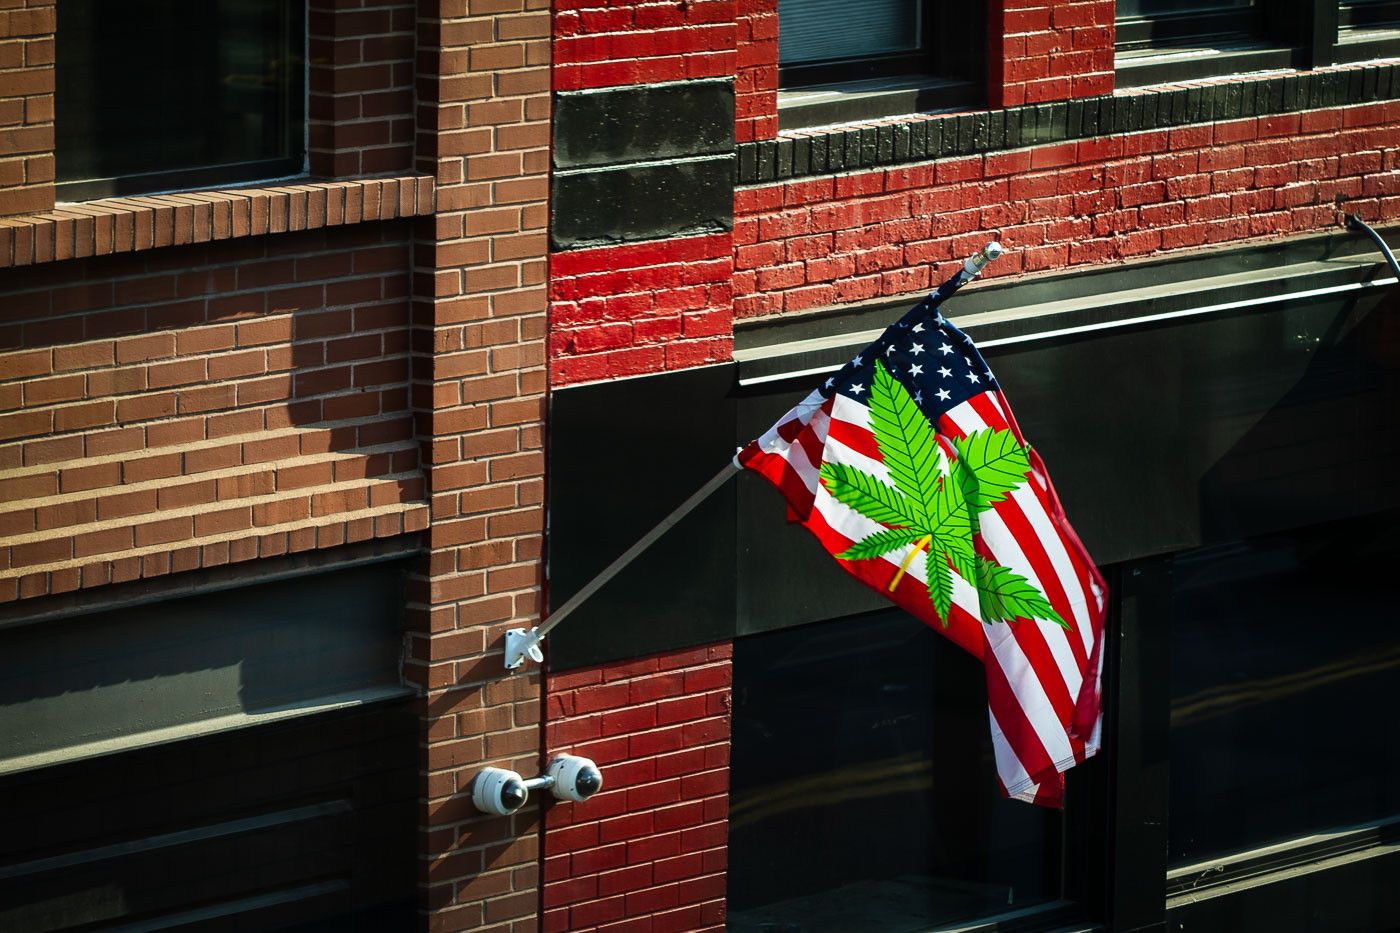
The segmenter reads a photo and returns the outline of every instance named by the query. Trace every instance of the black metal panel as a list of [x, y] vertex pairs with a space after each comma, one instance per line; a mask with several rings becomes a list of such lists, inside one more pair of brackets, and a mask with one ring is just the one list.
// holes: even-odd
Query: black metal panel
[[0, 929], [14, 931], [120, 929], [410, 930], [416, 914], [417, 720], [409, 700], [402, 699], [21, 773], [0, 780]]
[[1219, 930], [1278, 933], [1310, 933], [1323, 930], [1333, 933], [1369, 933], [1400, 928], [1400, 852], [1393, 845], [1368, 857], [1345, 856], [1323, 860], [1299, 870], [1286, 871], [1254, 879], [1225, 892], [1200, 892], [1171, 899], [1167, 915], [1167, 929], [1173, 933]]
[[733, 156], [722, 155], [593, 169], [557, 171], [553, 179], [551, 242], [558, 249], [731, 230], [733, 226]]
[[1118, 588], [1106, 646], [1109, 687], [1104, 742], [1110, 764], [1108, 860], [1113, 867], [1108, 883], [1107, 914], [1110, 929], [1127, 931], [1159, 929], [1163, 918], [1167, 863], [1169, 695], [1166, 666], [1170, 657], [1171, 558], [1147, 559], [1120, 567], [1112, 580]]
[[[549, 602], [556, 609], [726, 465], [734, 453], [733, 366], [719, 366], [556, 390], [551, 394], [549, 452]], [[558, 669], [730, 638], [733, 634], [735, 487], [731, 481], [706, 501], [580, 608], [547, 638], [550, 667]]]
[[1074, 525], [1097, 560], [1110, 562], [1376, 511], [1398, 498], [1383, 479], [1396, 454], [1400, 411], [1400, 321], [1394, 308], [1378, 308], [1379, 295], [1355, 299], [1313, 299], [1162, 325], [1104, 331], [1077, 339], [994, 348], [985, 353], [1028, 438], [1042, 453]]
[[554, 100], [554, 165], [561, 169], [732, 152], [734, 145], [735, 104], [732, 79], [713, 79], [557, 93]]

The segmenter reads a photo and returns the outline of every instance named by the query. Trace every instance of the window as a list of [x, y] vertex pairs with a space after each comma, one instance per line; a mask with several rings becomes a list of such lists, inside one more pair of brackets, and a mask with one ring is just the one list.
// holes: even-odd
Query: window
[[1169, 0], [1119, 0], [1116, 9], [1116, 69], [1118, 86], [1139, 86], [1220, 75], [1292, 67], [1293, 53], [1270, 38], [1265, 22], [1263, 8], [1254, 0], [1192, 0], [1186, 4]]
[[1166, 0], [1119, 0], [1116, 7], [1116, 71], [1119, 88], [1263, 71], [1319, 67], [1339, 62], [1360, 61], [1400, 55], [1400, 0], [1189, 0], [1185, 4]]
[[1037, 908], [1042, 912], [1062, 896], [1063, 813], [1000, 798], [987, 723], [983, 668], [928, 626], [895, 609], [739, 639], [735, 641], [728, 892], [730, 930], [861, 930], [870, 933], [899, 933]]
[[985, 91], [986, 5], [974, 4], [957, 7], [920, 0], [874, 0], [854, 6], [846, 0], [779, 0], [779, 45], [780, 127], [802, 126], [966, 106], [978, 102]]
[[59, 198], [73, 200], [267, 179], [303, 172], [305, 157], [305, 6], [296, 0], [213, 0], [204, 4], [170, 0], [131, 0], [119, 4], [92, 0], [67, 0], [59, 5], [56, 40], [55, 151]]
[[1395, 56], [1400, 48], [1400, 3], [1395, 0], [1339, 0], [1337, 14], [1337, 33], [1333, 59], [1339, 62], [1368, 60], [1373, 58]]
[[1396, 513], [1385, 513], [1187, 551], [1174, 557], [1172, 584], [1170, 859], [1174, 865], [1203, 861], [1314, 834], [1391, 819], [1400, 814], [1399, 745], [1379, 737], [1387, 729], [1367, 711], [1393, 691], [1400, 662], [1400, 639], [1389, 594], [1388, 575], [1400, 552], [1394, 533]]

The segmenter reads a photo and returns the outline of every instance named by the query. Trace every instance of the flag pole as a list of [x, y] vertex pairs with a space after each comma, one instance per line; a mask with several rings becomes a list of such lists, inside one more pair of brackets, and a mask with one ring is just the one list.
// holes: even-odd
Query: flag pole
[[528, 632], [523, 628], [508, 630], [506, 634], [505, 667], [512, 670], [519, 668], [527, 657], [539, 664], [544, 660], [539, 645], [544, 636], [647, 549], [666, 532], [717, 490], [740, 469], [736, 458], [727, 463], [718, 473], [600, 573], [556, 610], [539, 626], [531, 628]]
[[[736, 454], [718, 473], [554, 612], [540, 625], [529, 629], [517, 628], [507, 630], [504, 658], [506, 670], [520, 669], [527, 657], [537, 663], [544, 662], [540, 644], [545, 635], [621, 571], [692, 510], [716, 491], [741, 467]], [[966, 260], [956, 282], [959, 287], [979, 275], [986, 265], [1000, 256], [1003, 248], [994, 240]]]
[[1364, 221], [1359, 213], [1354, 213], [1347, 216], [1345, 220], [1348, 229], [1363, 232], [1371, 238], [1383, 255], [1393, 273], [1400, 279], [1400, 266], [1392, 252], [1379, 233]]

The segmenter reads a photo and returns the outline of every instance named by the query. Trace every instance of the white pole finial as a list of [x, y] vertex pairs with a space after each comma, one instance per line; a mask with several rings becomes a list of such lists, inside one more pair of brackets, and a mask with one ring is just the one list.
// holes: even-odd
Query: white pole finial
[[983, 249], [967, 259], [960, 276], [960, 284], [964, 284], [979, 274], [987, 264], [999, 257], [1002, 253], [1002, 245], [997, 241], [991, 241]]

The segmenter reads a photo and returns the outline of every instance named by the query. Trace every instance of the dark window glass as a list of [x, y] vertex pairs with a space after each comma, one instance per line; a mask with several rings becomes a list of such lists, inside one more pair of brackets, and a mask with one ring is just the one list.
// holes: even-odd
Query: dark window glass
[[302, 171], [305, 142], [304, 4], [290, 0], [128, 0], [118, 3], [89, 0], [66, 0], [57, 7], [56, 169], [62, 198], [80, 198], [270, 178]]
[[1400, 814], [1400, 743], [1394, 740], [1392, 701], [1400, 684], [1400, 637], [1392, 585], [1400, 548], [1396, 534], [1400, 513], [1387, 512], [1369, 518], [1184, 552], [1173, 561], [1170, 852], [1173, 863], [1182, 864]]
[[1186, 3], [1181, 0], [1118, 0], [1115, 13], [1118, 18], [1194, 13], [1250, 6], [1254, 0], [1190, 0]]
[[779, 127], [783, 129], [884, 118], [893, 115], [971, 107], [986, 99], [987, 5], [977, 4], [956, 8], [928, 0], [872, 0], [854, 4], [844, 0], [779, 0]]
[[1000, 798], [990, 742], [982, 666], [903, 612], [893, 611], [738, 639], [735, 643], [728, 890], [729, 930], [896, 933], [1015, 910], [1060, 897], [1061, 813]]
[[1363, 39], [1368, 32], [1377, 30], [1388, 31], [1400, 26], [1400, 0], [1349, 0], [1338, 4], [1339, 41], [1356, 40]]
[[780, 32], [780, 64], [787, 65], [806, 62], [864, 57], [902, 51], [911, 51], [920, 48], [918, 0], [874, 0], [859, 7], [859, 28], [852, 28], [853, 9], [849, 0], [779, 0]]
[[1170, 0], [1120, 0], [1116, 8], [1117, 28], [1114, 41], [1119, 49], [1148, 48], [1195, 48], [1205, 45], [1240, 44], [1260, 37], [1263, 33], [1261, 11], [1252, 0], [1200, 0], [1188, 3], [1175, 3]]

